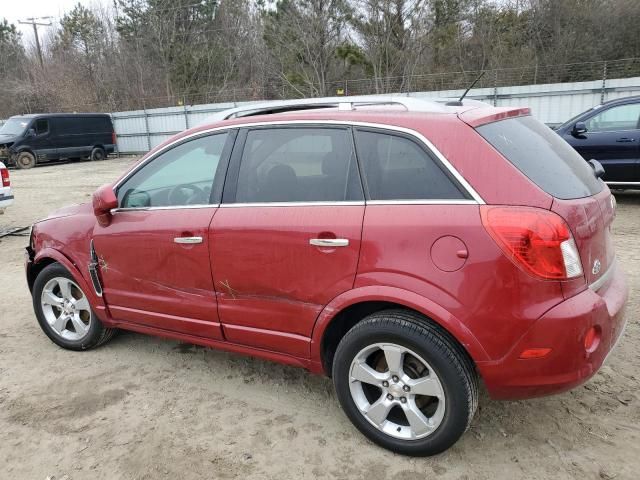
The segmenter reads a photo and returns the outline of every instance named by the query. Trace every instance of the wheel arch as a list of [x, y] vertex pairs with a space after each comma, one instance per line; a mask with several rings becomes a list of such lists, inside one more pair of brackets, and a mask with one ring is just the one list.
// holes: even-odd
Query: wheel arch
[[370, 314], [387, 309], [403, 309], [414, 311], [440, 327], [452, 337], [468, 355], [473, 362], [488, 360], [489, 356], [470, 330], [453, 315], [434, 302], [416, 293], [393, 287], [385, 287], [373, 286], [351, 290], [339, 296], [322, 310], [314, 327], [311, 342], [311, 359], [314, 371], [330, 375], [333, 358], [338, 343], [347, 331]]
[[27, 270], [27, 281], [31, 291], [38, 275], [49, 265], [53, 263], [58, 263], [65, 267], [89, 299], [92, 306], [99, 313], [104, 310], [104, 302], [95, 292], [92, 285], [85, 278], [79, 269], [77, 264], [61, 252], [53, 248], [45, 248], [38, 252], [30, 266]]

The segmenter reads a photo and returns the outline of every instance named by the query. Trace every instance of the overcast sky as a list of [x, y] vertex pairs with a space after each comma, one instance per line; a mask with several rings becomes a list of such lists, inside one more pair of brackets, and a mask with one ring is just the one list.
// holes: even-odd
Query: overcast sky
[[[14, 23], [23, 33], [23, 37], [27, 42], [31, 42], [33, 36], [32, 31], [32, 27], [28, 25], [18, 25], [18, 20], [24, 20], [30, 17], [52, 16], [54, 22], [59, 20], [64, 14], [73, 8], [75, 4], [80, 3], [86, 6], [90, 6], [100, 0], [0, 0], [0, 18], [5, 17], [10, 23]], [[47, 27], [38, 27], [43, 31]]]

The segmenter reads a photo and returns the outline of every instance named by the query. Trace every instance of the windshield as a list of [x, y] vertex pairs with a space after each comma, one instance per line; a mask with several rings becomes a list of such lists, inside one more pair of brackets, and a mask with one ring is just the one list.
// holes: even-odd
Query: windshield
[[21, 135], [25, 130], [29, 122], [29, 118], [10, 118], [5, 124], [0, 127], [0, 134], [11, 135]]

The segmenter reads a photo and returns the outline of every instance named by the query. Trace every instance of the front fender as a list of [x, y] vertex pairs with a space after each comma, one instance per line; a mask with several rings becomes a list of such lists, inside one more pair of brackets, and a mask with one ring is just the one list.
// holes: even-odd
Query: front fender
[[332, 300], [321, 312], [314, 326], [311, 341], [311, 361], [315, 366], [314, 370], [322, 368], [322, 339], [327, 328], [336, 317], [339, 312], [354, 304], [370, 301], [380, 301], [394, 303], [418, 311], [438, 324], [450, 333], [466, 350], [475, 362], [490, 360], [489, 356], [470, 330], [452, 314], [436, 303], [416, 293], [395, 287], [383, 286], [366, 286], [347, 291]]
[[110, 317], [106, 309], [106, 306], [102, 298], [98, 296], [90, 282], [88, 282], [80, 270], [83, 266], [77, 264], [60, 251], [50, 247], [46, 247], [37, 252], [33, 260], [34, 266], [47, 259], [51, 259], [65, 267], [69, 272], [75, 281], [87, 296], [94, 311], [102, 322], [109, 323]]

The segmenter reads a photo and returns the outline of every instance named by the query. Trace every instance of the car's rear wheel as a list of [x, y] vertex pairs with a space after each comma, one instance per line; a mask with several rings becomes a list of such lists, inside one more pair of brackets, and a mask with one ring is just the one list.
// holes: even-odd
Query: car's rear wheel
[[105, 159], [106, 158], [106, 154], [104, 149], [100, 147], [96, 147], [94, 148], [93, 148], [90, 155], [90, 159], [93, 161], [100, 161]]
[[32, 153], [28, 152], [22, 152], [18, 154], [18, 155], [15, 161], [17, 168], [23, 169], [27, 169], [32, 168], [36, 165], [36, 158]]
[[346, 414], [358, 429], [372, 441], [397, 453], [420, 456], [431, 455], [444, 451], [456, 442], [468, 427], [477, 407], [478, 385], [474, 368], [466, 353], [447, 333], [418, 314], [402, 310], [389, 310], [372, 314], [352, 328], [342, 339], [335, 354], [333, 366], [333, 377], [338, 398]]
[[64, 348], [72, 350], [84, 350], [98, 346], [111, 339], [116, 330], [106, 328], [93, 312], [86, 294], [66, 269], [58, 263], [53, 263], [42, 270], [36, 279], [32, 292], [34, 309], [39, 323], [42, 329], [53, 342]]

